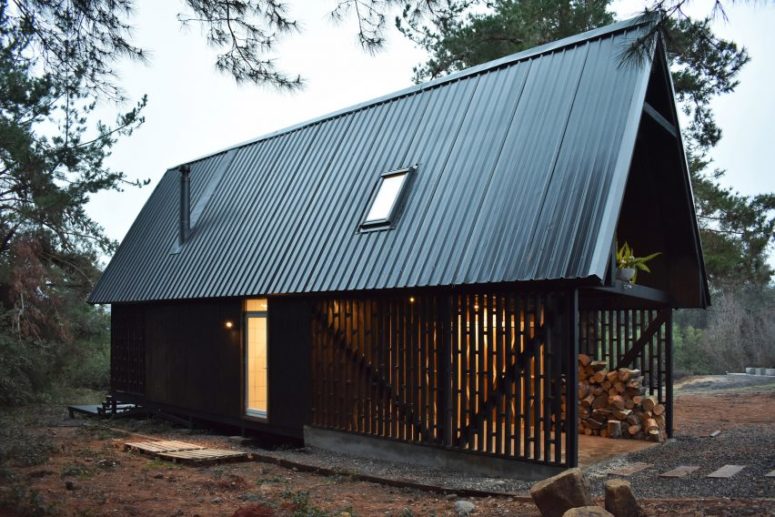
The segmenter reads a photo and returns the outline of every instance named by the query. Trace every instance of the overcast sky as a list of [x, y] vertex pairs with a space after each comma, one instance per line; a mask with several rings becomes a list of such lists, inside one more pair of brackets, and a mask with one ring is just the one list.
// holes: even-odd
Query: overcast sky
[[[216, 52], [207, 47], [198, 28], [182, 29], [175, 16], [184, 7], [180, 1], [137, 0], [134, 37], [136, 44], [151, 51], [149, 65], [125, 63], [119, 67], [120, 81], [131, 99], [148, 93], [149, 103], [145, 113], [147, 121], [134, 135], [118, 144], [108, 162], [113, 169], [124, 171], [131, 178], [149, 178], [152, 184], [142, 189], [131, 188], [122, 193], [101, 193], [93, 198], [87, 210], [104, 227], [110, 237], [121, 240], [154, 187], [167, 168], [305, 120], [410, 86], [413, 66], [424, 60], [424, 54], [393, 30], [385, 50], [376, 56], [366, 55], [357, 44], [353, 19], [335, 25], [326, 17], [335, 2], [328, 0], [287, 0], [301, 24], [302, 33], [288, 38], [276, 48], [280, 68], [303, 75], [307, 87], [293, 95], [248, 85], [237, 86], [232, 79], [214, 70]], [[746, 195], [775, 190], [775, 175], [771, 169], [775, 159], [775, 97], [772, 93], [775, 82], [775, 7], [773, 3], [738, 3], [726, 6], [730, 21], [717, 20], [715, 27], [717, 33], [746, 47], [752, 59], [741, 73], [738, 91], [715, 100], [714, 108], [725, 137], [713, 153], [716, 165], [728, 171], [725, 182]], [[616, 10], [622, 18], [635, 14], [642, 2], [618, 1]], [[692, 3], [693, 12], [709, 13], [710, 0]]]

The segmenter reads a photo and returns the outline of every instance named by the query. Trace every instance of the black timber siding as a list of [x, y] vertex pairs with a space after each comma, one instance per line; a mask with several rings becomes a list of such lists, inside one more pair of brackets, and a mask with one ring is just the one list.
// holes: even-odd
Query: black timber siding
[[[270, 300], [268, 322], [269, 358], [269, 421], [265, 423], [244, 417], [243, 318], [242, 299], [230, 299], [142, 304], [113, 304], [112, 309], [112, 351], [111, 386], [114, 393], [132, 395], [133, 400], [158, 405], [181, 413], [222, 422], [300, 438], [309, 407], [309, 360], [310, 318], [307, 302], [290, 299]], [[233, 329], [226, 329], [226, 320], [234, 323]]]

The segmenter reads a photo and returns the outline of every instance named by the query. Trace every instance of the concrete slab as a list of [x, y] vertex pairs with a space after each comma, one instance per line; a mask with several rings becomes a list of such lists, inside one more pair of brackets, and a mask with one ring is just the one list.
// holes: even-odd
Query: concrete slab
[[770, 477], [775, 478], [775, 470], [772, 471], [765, 475], [765, 477]]
[[681, 466], [664, 473], [660, 474], [660, 477], [678, 478], [686, 476], [694, 472], [700, 468], [699, 466]]
[[744, 469], [746, 465], [724, 465], [724, 466], [713, 472], [707, 475], [706, 477], [711, 478], [730, 478]]
[[634, 474], [652, 466], [653, 464], [646, 463], [640, 462], [636, 462], [616, 469], [608, 473], [608, 475], [628, 477]]

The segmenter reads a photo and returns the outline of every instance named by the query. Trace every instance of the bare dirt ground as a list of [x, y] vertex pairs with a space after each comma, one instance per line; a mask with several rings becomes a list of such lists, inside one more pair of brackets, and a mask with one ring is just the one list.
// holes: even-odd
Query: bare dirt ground
[[[225, 437], [191, 433], [154, 420], [124, 421], [69, 420], [63, 407], [28, 407], [0, 414], [0, 515], [198, 515], [301, 516], [386, 516], [455, 515], [454, 504], [460, 497], [360, 481], [344, 475], [322, 475], [255, 461], [208, 466], [182, 466], [123, 451], [122, 444], [135, 433], [209, 444], [228, 445]], [[724, 487], [702, 476], [694, 476], [686, 486], [659, 482], [656, 470], [631, 479], [649, 515], [775, 515], [775, 478], [760, 478], [759, 469], [775, 469], [775, 381], [757, 385], [747, 381], [706, 378], [686, 380], [676, 388], [676, 440], [666, 445], [649, 449], [637, 461], [668, 464], [672, 461], [704, 461], [702, 455], [709, 457], [706, 470], [731, 457], [743, 459], [739, 464], [759, 461], [754, 478], [729, 479]], [[466, 498], [476, 505], [475, 515], [539, 515], [536, 509], [522, 493], [509, 496]], [[606, 475], [595, 477], [590, 470], [590, 481], [597, 493]], [[707, 436], [716, 429], [723, 432], [713, 440]], [[689, 458], [677, 456], [684, 449]]]

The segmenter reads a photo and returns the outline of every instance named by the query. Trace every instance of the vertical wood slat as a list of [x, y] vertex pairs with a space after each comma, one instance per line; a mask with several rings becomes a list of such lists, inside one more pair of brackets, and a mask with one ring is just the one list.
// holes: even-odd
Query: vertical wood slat
[[[311, 359], [314, 364], [312, 421], [314, 425], [421, 443], [436, 443], [501, 457], [528, 458], [547, 463], [561, 462], [562, 415], [560, 409], [563, 390], [556, 348], [546, 340], [547, 297], [541, 295], [493, 291], [476, 293], [456, 293], [447, 297], [433, 296], [373, 299], [356, 297], [332, 298], [320, 303], [315, 323]], [[442, 321], [442, 305], [451, 308]]]

